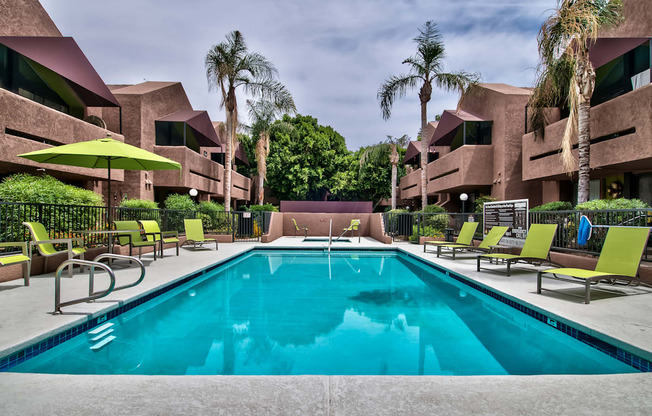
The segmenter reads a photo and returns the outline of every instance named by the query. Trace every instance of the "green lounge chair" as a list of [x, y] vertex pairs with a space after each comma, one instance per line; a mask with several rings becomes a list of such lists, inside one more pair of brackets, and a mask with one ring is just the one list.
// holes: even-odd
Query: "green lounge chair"
[[304, 231], [304, 238], [308, 237], [307, 236], [308, 228], [307, 226], [303, 226], [300, 228], [297, 224], [296, 220], [293, 218], [292, 217], [292, 221], [294, 225], [295, 229], [295, 237], [297, 236], [297, 232], [301, 230]]
[[[156, 260], [156, 248], [157, 242], [153, 241], [143, 240], [139, 225], [137, 221], [133, 220], [134, 221], [114, 221], [115, 230], [119, 231], [122, 230], [127, 230], [130, 232], [120, 232], [115, 234], [115, 239], [121, 247], [122, 246], [129, 245], [129, 254], [131, 257], [133, 247], [137, 247], [139, 250], [139, 260], [142, 255], [142, 248], [152, 246], [154, 247], [154, 260]], [[154, 236], [154, 233], [145, 233], [150, 235]]]
[[[474, 235], [476, 231], [479, 224], [478, 222], [465, 222], [461, 228], [455, 243], [456, 244], [470, 245], [472, 243]], [[424, 252], [426, 252], [426, 248], [428, 245], [437, 246], [443, 244], [449, 244], [452, 242], [444, 241], [425, 241], [424, 244]]]
[[182, 246], [187, 243], [188, 244], [193, 244], [193, 248], [196, 249], [197, 245], [201, 246], [205, 243], [210, 242], [215, 242], [216, 250], [218, 249], [218, 243], [216, 239], [212, 238], [205, 238], [204, 235], [202, 221], [201, 219], [184, 219], [184, 224], [186, 236], [186, 241], [182, 242]]
[[24, 285], [29, 287], [29, 282], [31, 267], [31, 260], [28, 255], [26, 242], [1, 242], [0, 247], [21, 247], [22, 254], [14, 254], [4, 255], [0, 256], [0, 266], [4, 266], [23, 263], [23, 271]]
[[455, 258], [456, 251], [470, 251], [491, 252], [494, 246], [498, 245], [498, 244], [508, 229], [506, 226], [494, 226], [487, 234], [478, 246], [470, 245], [472, 244], [466, 245], [454, 243], [443, 244], [437, 245], [437, 257], [440, 257], [442, 248], [446, 248], [452, 250], [452, 256], [454, 260]]
[[[650, 230], [646, 227], [635, 228], [623, 227], [610, 227], [608, 231], [597, 263], [594, 271], [576, 268], [558, 268], [539, 271], [537, 275], [537, 293], [540, 294], [542, 290], [547, 290], [542, 288], [542, 277], [561, 280], [585, 285], [585, 303], [590, 304], [590, 286], [598, 283], [602, 280], [606, 280], [613, 284], [617, 281], [627, 281], [628, 285], [634, 282], [639, 283], [638, 270], [643, 252], [646, 246]], [[574, 279], [562, 278], [556, 275], [570, 276]]]
[[[82, 247], [72, 247], [73, 240], [83, 244], [83, 238], [72, 238], [50, 239], [49, 234], [41, 223], [35, 222], [24, 222], [23, 224], [28, 228], [32, 236], [32, 240], [29, 245], [29, 258], [32, 259], [32, 249], [35, 245], [40, 255], [44, 257], [44, 270], [47, 271], [47, 266], [49, 257], [63, 253], [68, 253], [68, 261], [78, 256], [83, 260], [86, 249]], [[52, 244], [67, 244], [67, 249], [62, 251], [56, 250]], [[69, 276], [72, 277], [72, 267], [68, 267]], [[80, 270], [83, 271], [83, 265]]]
[[163, 244], [167, 244], [176, 243], [176, 255], [179, 256], [179, 246], [178, 231], [161, 231], [157, 221], [151, 220], [139, 220], [146, 234], [147, 241], [155, 241], [157, 242], [162, 241], [160, 244], [160, 253], [161, 259], [163, 256]]
[[360, 219], [352, 219], [350, 224], [347, 228], [343, 228], [343, 232], [342, 233], [337, 239], [341, 238], [343, 236], [349, 231], [351, 231], [351, 236], [354, 237], [354, 231], [358, 231], [359, 243], [360, 241], [360, 228], [361, 223]]
[[516, 255], [501, 253], [484, 254], [477, 257], [477, 271], [480, 271], [480, 263], [481, 259], [487, 259], [491, 262], [493, 260], [501, 260], [506, 261], [507, 267], [507, 276], [510, 276], [510, 268], [512, 263], [523, 262], [538, 265], [545, 263], [554, 264], [549, 258], [549, 253], [551, 245], [557, 229], [557, 224], [532, 224], [530, 228], [520, 254]]

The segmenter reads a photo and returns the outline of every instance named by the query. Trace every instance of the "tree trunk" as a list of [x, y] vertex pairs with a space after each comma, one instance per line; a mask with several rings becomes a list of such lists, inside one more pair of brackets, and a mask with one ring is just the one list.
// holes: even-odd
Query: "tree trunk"
[[268, 153], [268, 148], [267, 137], [266, 133], [260, 133], [258, 141], [256, 144], [256, 153], [258, 173], [259, 177], [258, 192], [258, 204], [263, 206], [264, 200], [264, 182], [266, 178], [266, 157]]
[[231, 151], [235, 129], [234, 111], [228, 111], [227, 120], [227, 125], [228, 135], [226, 143], [225, 155], [224, 194], [224, 203], [225, 211], [230, 211], [231, 199], [231, 163], [232, 165]]
[[590, 165], [590, 101], [584, 101], [579, 103], [578, 112], [578, 157], [579, 161], [578, 178], [578, 204], [587, 202], [589, 199]]
[[428, 145], [427, 140], [424, 136], [425, 132], [425, 128], [427, 124], [427, 103], [422, 101], [421, 106], [422, 132], [421, 141], [421, 186], [422, 208], [424, 211], [427, 204], [427, 175]]
[[396, 209], [396, 198], [397, 176], [397, 165], [393, 163], [392, 165], [391, 178], [392, 188], [391, 199], [391, 203], [392, 211]]

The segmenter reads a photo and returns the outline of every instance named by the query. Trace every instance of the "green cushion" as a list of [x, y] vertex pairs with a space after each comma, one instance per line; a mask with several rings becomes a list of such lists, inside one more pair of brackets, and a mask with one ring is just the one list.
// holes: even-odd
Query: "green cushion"
[[[152, 246], [157, 243], [153, 241], [143, 241], [140, 231], [133, 231], [128, 233], [122, 233], [118, 238], [118, 243], [122, 246], [130, 244], [130, 240], [128, 236], [131, 235], [131, 245], [135, 247]], [[140, 230], [140, 228], [137, 221], [114, 221], [115, 229], [118, 230]]]
[[650, 230], [648, 227], [610, 227], [609, 229], [597, 264], [595, 270], [602, 272], [634, 277], [636, 276], [641, 259], [648, 237]]
[[493, 246], [498, 245], [500, 241], [508, 229], [508, 227], [504, 226], [495, 226], [491, 228], [491, 229], [484, 238], [482, 242], [479, 244], [478, 248], [483, 249], [489, 249]]
[[[48, 232], [42, 224], [37, 222], [25, 222], [24, 224], [28, 227], [32, 235], [33, 241], [43, 241], [51, 239]], [[43, 255], [53, 255], [58, 253], [59, 251], [54, 248], [53, 244], [49, 243], [45, 243], [37, 245], [39, 252]]]
[[591, 278], [603, 276], [615, 276], [618, 274], [613, 274], [594, 271], [584, 269], [570, 268], [559, 268], [555, 269], [549, 269], [544, 271], [543, 273], [548, 273], [564, 275], [582, 279], [586, 279]]
[[203, 227], [201, 219], [185, 219], [184, 224], [186, 235], [186, 239], [198, 242], [215, 241], [215, 239], [208, 239], [204, 237]]
[[511, 259], [522, 257], [523, 256], [509, 254], [503, 253], [491, 253], [493, 254], [488, 254], [480, 255], [480, 257], [485, 258], [489, 258], [506, 260]]
[[472, 243], [474, 235], [476, 231], [479, 224], [478, 222], [465, 222], [460, 230], [458, 237], [455, 243], [458, 244], [469, 245]]
[[551, 245], [557, 229], [557, 224], [532, 224], [529, 229], [522, 251], [521, 249], [520, 257], [525, 257], [546, 259], [549, 253]]
[[27, 256], [21, 254], [19, 255], [12, 255], [8, 256], [0, 257], [0, 266], [4, 266], [17, 263], [26, 262], [30, 260]]

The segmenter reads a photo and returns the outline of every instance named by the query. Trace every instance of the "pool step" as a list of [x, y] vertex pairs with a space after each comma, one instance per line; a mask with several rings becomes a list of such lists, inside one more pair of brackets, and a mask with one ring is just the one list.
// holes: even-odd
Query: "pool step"
[[110, 337], [106, 337], [96, 344], [90, 347], [90, 349], [94, 351], [98, 351], [111, 342], [117, 338], [114, 336], [108, 336]]
[[110, 334], [114, 333], [113, 323], [107, 323], [97, 327], [87, 333], [89, 337], [89, 343], [95, 343], [89, 348], [93, 351], [98, 351], [111, 342], [116, 339], [116, 336]]
[[100, 333], [110, 328], [115, 324], [112, 323], [106, 323], [106, 324], [99, 326], [89, 331], [88, 332], [89, 335], [95, 335]]

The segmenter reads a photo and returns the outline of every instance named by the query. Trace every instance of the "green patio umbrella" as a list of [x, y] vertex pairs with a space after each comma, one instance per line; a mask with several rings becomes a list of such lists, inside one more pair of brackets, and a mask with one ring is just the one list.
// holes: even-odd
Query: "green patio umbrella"
[[108, 199], [109, 224], [111, 220], [110, 206], [111, 196], [111, 169], [138, 170], [156, 170], [181, 169], [181, 165], [174, 161], [139, 148], [110, 138], [100, 139], [53, 147], [19, 155], [17, 156], [41, 163], [49, 163], [89, 168], [108, 169]]

